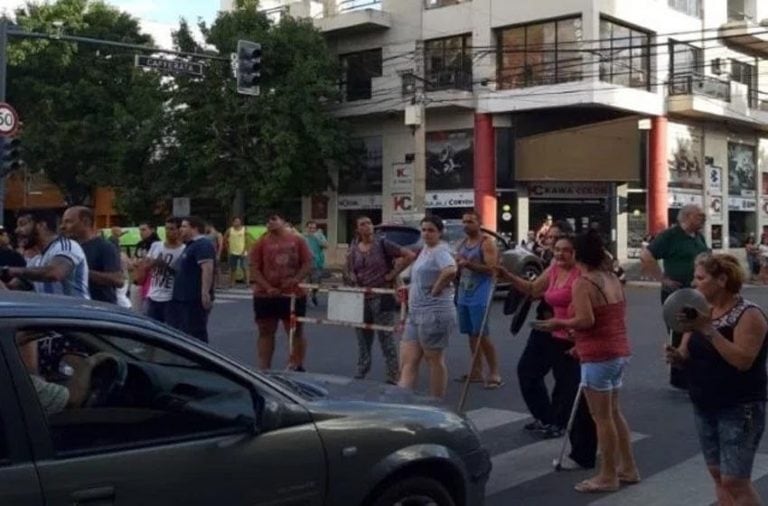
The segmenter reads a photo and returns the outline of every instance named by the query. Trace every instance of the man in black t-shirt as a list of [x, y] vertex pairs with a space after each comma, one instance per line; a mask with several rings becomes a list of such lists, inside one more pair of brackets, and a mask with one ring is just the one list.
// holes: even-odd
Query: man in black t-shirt
[[11, 245], [10, 235], [4, 227], [0, 226], [0, 266], [19, 267], [26, 267], [26, 261], [23, 256], [13, 249]]
[[89, 288], [91, 299], [115, 304], [117, 300], [116, 289], [122, 286], [126, 281], [122, 269], [119, 251], [113, 244], [102, 236], [94, 227], [94, 214], [88, 207], [76, 206], [66, 210], [63, 216], [61, 226], [65, 235], [77, 241], [81, 246], [85, 254], [89, 270]]

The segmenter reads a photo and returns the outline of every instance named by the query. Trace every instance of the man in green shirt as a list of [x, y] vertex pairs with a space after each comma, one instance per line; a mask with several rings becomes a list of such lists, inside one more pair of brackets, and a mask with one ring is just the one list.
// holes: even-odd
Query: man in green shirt
[[[694, 268], [695, 260], [698, 255], [710, 251], [701, 232], [706, 220], [706, 214], [700, 206], [695, 204], [690, 204], [685, 206], [679, 211], [677, 224], [660, 233], [641, 254], [641, 261], [644, 273], [661, 283], [661, 298], [662, 304], [674, 291], [691, 286], [694, 276]], [[671, 368], [670, 383], [677, 388], [687, 389], [686, 380], [682, 370]], [[682, 335], [677, 333], [672, 333], [672, 346], [679, 346]], [[658, 263], [659, 259], [664, 261], [663, 271]]]
[[[325, 261], [325, 255], [324, 250], [327, 248], [328, 244], [323, 232], [314, 221], [308, 221], [306, 227], [304, 237], [311, 252], [313, 257], [313, 265], [312, 272], [310, 276], [310, 282], [314, 284], [319, 284], [323, 276]], [[311, 299], [314, 305], [318, 306], [317, 295], [317, 290], [312, 290]]]

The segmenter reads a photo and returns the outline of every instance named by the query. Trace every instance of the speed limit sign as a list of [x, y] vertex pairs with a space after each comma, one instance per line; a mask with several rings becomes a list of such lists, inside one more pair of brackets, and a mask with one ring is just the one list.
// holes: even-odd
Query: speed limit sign
[[0, 137], [9, 137], [14, 135], [17, 131], [19, 127], [19, 118], [17, 113], [13, 107], [9, 104], [4, 102], [0, 102]]

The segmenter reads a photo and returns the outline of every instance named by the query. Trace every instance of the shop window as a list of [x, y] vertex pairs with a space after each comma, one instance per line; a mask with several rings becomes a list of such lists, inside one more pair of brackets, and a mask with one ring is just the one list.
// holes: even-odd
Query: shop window
[[340, 64], [342, 71], [342, 76], [341, 87], [342, 95], [346, 101], [354, 101], [368, 99], [372, 98], [372, 78], [382, 76], [382, 49], [371, 50], [343, 55], [340, 58]]
[[755, 234], [757, 230], [757, 218], [755, 212], [733, 211], [729, 211], [728, 215], [729, 225], [729, 233], [728, 242], [730, 248], [743, 248], [747, 237], [751, 234]]
[[427, 41], [425, 45], [425, 55], [427, 90], [451, 89], [472, 90], [472, 62], [471, 35], [463, 35], [455, 37], [451, 37]]
[[601, 19], [600, 24], [600, 80], [618, 85], [646, 89], [650, 90], [650, 33], [643, 31], [637, 30], [607, 19]]
[[382, 192], [382, 179], [383, 165], [382, 161], [383, 145], [381, 136], [372, 136], [354, 140], [356, 162], [339, 172], [339, 194], [365, 194]]
[[503, 29], [498, 32], [499, 78], [499, 88], [508, 89], [575, 81], [582, 79], [583, 58], [582, 53], [582, 22], [580, 17], [576, 17]]

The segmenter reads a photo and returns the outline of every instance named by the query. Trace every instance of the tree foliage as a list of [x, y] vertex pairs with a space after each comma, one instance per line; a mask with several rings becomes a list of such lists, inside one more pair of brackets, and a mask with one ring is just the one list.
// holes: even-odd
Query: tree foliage
[[[173, 39], [178, 50], [228, 58], [241, 38], [263, 44], [262, 95], [257, 97], [238, 95], [229, 60], [197, 59], [205, 65], [205, 77], [168, 76], [133, 68], [134, 51], [53, 40], [11, 39], [9, 79], [9, 99], [22, 114], [25, 159], [32, 170], [41, 170], [62, 189], [70, 203], [87, 203], [94, 185], [116, 188], [120, 210], [134, 221], [161, 212], [162, 204], [175, 196], [211, 199], [228, 209], [238, 189], [244, 192], [251, 211], [293, 202], [300, 196], [322, 192], [330, 186], [329, 169], [351, 163], [349, 135], [344, 124], [327, 111], [326, 104], [336, 99], [338, 75], [336, 61], [311, 21], [285, 18], [277, 25], [257, 10], [257, 0], [238, 0], [234, 12], [221, 13], [210, 26], [201, 21], [202, 45], [195, 40], [188, 23], [182, 19]], [[58, 0], [51, 3], [30, 3], [16, 12], [16, 21], [24, 30], [55, 33], [54, 21], [62, 21], [64, 33], [152, 46], [152, 39], [140, 30], [138, 20], [114, 8], [93, 0]]]

